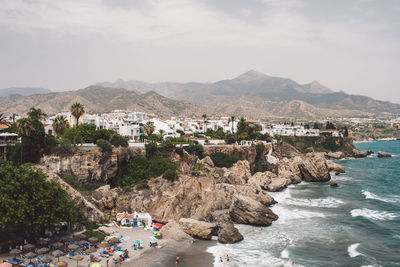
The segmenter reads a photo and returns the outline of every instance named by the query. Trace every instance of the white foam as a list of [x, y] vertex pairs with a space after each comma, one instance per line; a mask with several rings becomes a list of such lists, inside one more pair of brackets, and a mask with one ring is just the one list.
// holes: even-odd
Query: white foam
[[361, 253], [357, 251], [358, 246], [359, 248], [360, 243], [355, 243], [351, 245], [347, 248], [348, 253], [351, 258], [358, 257], [356, 256], [362, 255]]
[[378, 211], [365, 208], [361, 208], [363, 209], [355, 209], [351, 210], [351, 216], [353, 217], [357, 217], [359, 216], [364, 217], [368, 219], [381, 221], [388, 220], [392, 220], [398, 217], [398, 215], [394, 213], [392, 213], [385, 211]]
[[273, 224], [285, 224], [289, 221], [297, 220], [302, 219], [320, 218], [324, 218], [326, 217], [324, 213], [318, 212], [314, 212], [301, 209], [290, 208], [290, 209], [285, 207], [281, 205], [276, 205], [270, 209], [279, 216], [279, 219]]
[[281, 258], [288, 259], [289, 257], [289, 253], [287, 249], [284, 249], [281, 253]]
[[362, 190], [362, 194], [364, 195], [366, 199], [372, 199], [379, 200], [385, 202], [392, 203], [396, 203], [400, 202], [400, 198], [398, 196], [388, 197], [381, 197], [368, 191]]
[[324, 198], [307, 199], [293, 198], [289, 197], [289, 198], [284, 199], [282, 203], [285, 204], [290, 205], [301, 206], [310, 207], [331, 208], [335, 208], [340, 206], [345, 203], [341, 200], [332, 197]]

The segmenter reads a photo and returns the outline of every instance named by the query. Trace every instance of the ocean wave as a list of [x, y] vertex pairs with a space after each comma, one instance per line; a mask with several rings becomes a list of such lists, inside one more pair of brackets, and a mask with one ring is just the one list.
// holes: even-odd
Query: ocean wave
[[360, 243], [355, 243], [351, 245], [347, 248], [348, 253], [351, 258], [357, 257], [358, 256], [363, 254], [359, 252], [357, 250], [358, 246], [359, 248]]
[[365, 208], [361, 208], [363, 209], [355, 209], [351, 210], [351, 215], [352, 217], [356, 217], [360, 216], [368, 219], [382, 221], [388, 220], [392, 220], [398, 217], [398, 215], [394, 213], [392, 213], [385, 211], [380, 211], [372, 210]]
[[289, 257], [289, 253], [287, 249], [284, 249], [281, 253], [281, 258], [288, 259]]
[[325, 198], [306, 199], [296, 198], [292, 198], [290, 197], [281, 202], [282, 204], [298, 206], [310, 207], [329, 208], [336, 208], [344, 204], [342, 200], [331, 197]]
[[400, 202], [400, 198], [398, 196], [388, 197], [381, 197], [377, 195], [365, 190], [361, 190], [362, 194], [364, 195], [366, 199], [372, 199], [379, 200], [385, 202], [392, 203], [396, 203]]

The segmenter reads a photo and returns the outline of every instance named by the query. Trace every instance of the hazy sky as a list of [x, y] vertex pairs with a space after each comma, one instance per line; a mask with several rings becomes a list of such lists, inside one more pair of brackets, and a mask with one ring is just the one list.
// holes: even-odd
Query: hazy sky
[[301, 83], [307, 83], [316, 80], [335, 90], [343, 90], [349, 93], [368, 95], [376, 98], [400, 103], [400, 1], [370, 0], [325, 0], [165, 0], [0, 0], [0, 88], [15, 86], [36, 86], [57, 90], [74, 90], [102, 81], [113, 81], [119, 78], [141, 80], [150, 82], [165, 81], [191, 81], [210, 82], [234, 77], [251, 69], [271, 75], [291, 78]]

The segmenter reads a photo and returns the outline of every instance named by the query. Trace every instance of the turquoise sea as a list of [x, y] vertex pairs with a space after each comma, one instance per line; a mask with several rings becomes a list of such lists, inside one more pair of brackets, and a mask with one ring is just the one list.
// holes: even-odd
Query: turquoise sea
[[[376, 154], [366, 158], [342, 160], [337, 162], [346, 168], [346, 173], [336, 176], [332, 175], [332, 180], [339, 184], [339, 188], [331, 188], [328, 183], [304, 183], [289, 186], [285, 191], [272, 194], [279, 203], [271, 209], [281, 217], [272, 226], [262, 229], [241, 225], [237, 226], [241, 232], [245, 236], [245, 240], [237, 244], [225, 245], [219, 244], [207, 250], [215, 255], [215, 266], [400, 266], [400, 141], [384, 141], [355, 144], [360, 150], [386, 151], [392, 154], [393, 158], [377, 158]], [[230, 262], [219, 263], [220, 256], [230, 255]]]

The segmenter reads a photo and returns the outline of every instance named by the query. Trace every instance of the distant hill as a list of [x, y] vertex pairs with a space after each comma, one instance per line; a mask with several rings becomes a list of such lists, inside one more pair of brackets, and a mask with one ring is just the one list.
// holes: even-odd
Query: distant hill
[[224, 111], [238, 115], [258, 115], [258, 117], [306, 117], [321, 117], [332, 116], [337, 117], [350, 116], [386, 116], [390, 114], [400, 114], [400, 105], [384, 101], [375, 100], [366, 96], [347, 94], [343, 92], [335, 92], [316, 81], [306, 84], [300, 84], [290, 79], [278, 77], [274, 77], [251, 70], [233, 79], [224, 80], [213, 83], [175, 83], [171, 82], [157, 83], [148, 83], [137, 81], [127, 81], [119, 80], [115, 83], [101, 83], [111, 87], [117, 87], [144, 92], [151, 90], [155, 91], [167, 97], [179, 100], [184, 100], [203, 105], [210, 106], [213, 111], [219, 113]]
[[189, 103], [185, 101], [180, 101], [167, 98], [160, 95], [152, 91], [143, 94], [136, 91], [129, 91], [125, 89], [117, 88], [109, 88], [101, 86], [89, 86], [89, 87], [75, 91], [57, 92], [45, 94], [37, 94], [28, 96], [12, 95], [4, 97], [0, 97], [0, 113], [11, 114], [13, 113], [20, 114], [26, 113], [31, 107], [39, 108], [48, 114], [54, 114], [65, 111], [69, 111], [71, 105], [76, 102], [82, 103], [85, 107], [86, 112], [95, 113], [100, 113], [109, 112], [116, 109], [125, 109], [135, 111], [140, 111], [157, 114], [163, 117], [167, 117], [179, 115], [191, 116], [194, 115], [200, 115], [206, 109], [198, 105]]
[[26, 96], [36, 94], [42, 94], [51, 93], [52, 91], [48, 89], [43, 88], [29, 87], [12, 87], [10, 88], [0, 89], [0, 97], [11, 95], [17, 95]]

